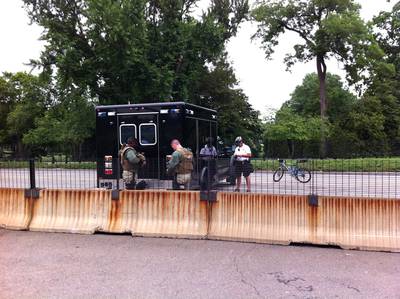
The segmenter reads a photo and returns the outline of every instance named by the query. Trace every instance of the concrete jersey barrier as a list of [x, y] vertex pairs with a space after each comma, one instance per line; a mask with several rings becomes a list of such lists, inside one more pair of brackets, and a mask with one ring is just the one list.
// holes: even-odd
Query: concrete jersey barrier
[[308, 202], [306, 196], [249, 194], [231, 193], [218, 193], [218, 197], [217, 202], [213, 204], [209, 235], [209, 239], [246, 241], [263, 243], [289, 245], [292, 242], [307, 242], [310, 233], [309, 227], [313, 226], [313, 216], [308, 214]]
[[400, 200], [386, 199], [323, 197], [319, 198], [319, 206], [309, 206], [307, 196], [253, 194], [219, 193], [218, 200], [213, 206], [208, 239], [250, 241], [254, 242], [276, 244], [305, 243], [321, 245], [336, 245], [346, 249], [374, 250], [400, 252]]
[[185, 191], [121, 191], [119, 201], [113, 202], [111, 215], [112, 215], [107, 231], [117, 233], [129, 232], [137, 236], [151, 236], [166, 237], [189, 238], [206, 238], [207, 234], [207, 203], [200, 201], [200, 197], [199, 192]]
[[305, 243], [325, 245], [335, 245], [349, 249], [374, 250], [400, 252], [400, 200], [335, 197], [319, 197], [318, 206], [310, 206], [306, 196], [228, 193], [218, 193], [217, 202], [209, 203], [200, 200], [200, 192], [186, 191], [148, 190], [144, 191], [121, 191], [119, 200], [112, 200], [110, 190], [41, 190], [38, 199], [25, 198], [24, 189], [0, 189], [0, 227], [10, 229], [91, 234], [96, 232], [127, 233], [137, 236], [146, 236], [243, 241], [276, 244]]
[[29, 229], [33, 231], [80, 233], [85, 234], [92, 234], [96, 232], [123, 233], [129, 233], [140, 236], [176, 237], [193, 238], [205, 238], [207, 234], [206, 202], [200, 202], [199, 192], [146, 191], [121, 191], [119, 200], [111, 200], [111, 192], [107, 190], [41, 190], [39, 198], [35, 202], [32, 214], [32, 219]]
[[111, 208], [111, 196], [110, 191], [104, 190], [41, 190], [39, 198], [34, 203], [32, 220], [30, 224], [29, 229], [33, 231], [56, 232], [91, 234], [97, 231], [105, 231], [109, 220], [109, 215]]
[[320, 204], [319, 208], [318, 227], [312, 241], [317, 244], [335, 244], [345, 249], [371, 250], [400, 252], [400, 200], [392, 199], [349, 198], [333, 197], [322, 197], [318, 200]]
[[31, 220], [32, 214], [32, 207], [33, 201], [31, 198], [25, 199], [24, 189], [4, 188], [6, 189], [0, 189], [0, 227], [3, 228], [15, 230], [27, 230], [29, 226]]

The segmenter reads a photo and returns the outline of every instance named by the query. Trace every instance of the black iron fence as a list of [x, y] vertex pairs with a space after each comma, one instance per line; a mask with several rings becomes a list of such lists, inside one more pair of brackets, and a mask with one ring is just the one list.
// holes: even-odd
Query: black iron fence
[[[197, 190], [212, 190], [232, 192], [240, 192], [307, 195], [314, 194], [322, 196], [344, 196], [378, 198], [400, 198], [400, 158], [375, 158], [320, 160], [310, 159], [296, 160], [252, 159], [251, 164], [252, 171], [249, 175], [250, 184], [248, 187], [243, 176], [239, 188], [236, 184], [240, 169], [231, 158], [219, 158], [215, 160], [196, 159], [190, 189]], [[121, 189], [125, 188], [121, 175], [117, 185], [117, 180], [97, 180], [97, 161], [90, 161], [46, 160], [41, 160], [0, 160], [0, 188], [12, 187], [17, 188], [38, 188], [81, 189], [104, 188]], [[137, 182], [143, 182], [139, 187], [150, 189], [173, 189], [173, 177], [166, 175], [166, 161], [148, 159], [147, 165], [139, 170]], [[118, 166], [116, 172], [122, 172]]]
[[30, 159], [26, 160], [17, 160], [0, 160], [0, 188], [55, 188], [82, 189], [97, 188], [96, 183], [97, 179], [96, 172], [96, 162], [90, 161], [83, 162], [63, 161], [56, 160], [44, 161]]

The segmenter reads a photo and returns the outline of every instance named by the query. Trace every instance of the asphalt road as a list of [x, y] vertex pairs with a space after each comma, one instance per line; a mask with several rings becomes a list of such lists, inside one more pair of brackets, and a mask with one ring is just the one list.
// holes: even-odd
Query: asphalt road
[[[306, 184], [301, 183], [286, 173], [283, 177], [280, 182], [273, 182], [273, 173], [268, 171], [257, 171], [251, 175], [252, 185], [252, 192], [268, 193], [273, 194], [290, 194], [307, 195], [312, 193], [320, 195], [333, 196], [346, 196], [363, 197], [386, 198], [396, 198], [400, 199], [400, 173], [395, 172], [389, 173], [375, 173], [345, 172], [341, 173], [323, 172], [315, 172], [310, 182]], [[96, 170], [90, 170], [48, 169], [37, 169], [36, 174], [36, 185], [40, 188], [72, 188], [85, 189], [96, 188]], [[29, 177], [29, 171], [26, 169], [0, 169], [0, 187], [10, 187], [29, 188], [30, 184]], [[147, 180], [150, 188], [161, 189], [171, 189], [171, 181]], [[226, 184], [222, 184], [217, 189], [225, 191], [233, 191], [234, 187]], [[245, 192], [245, 186], [243, 181], [242, 191]]]
[[20, 232], [0, 230], [0, 298], [195, 298], [400, 298], [400, 254], [373, 252], [349, 251], [331, 248], [276, 246], [232, 242], [137, 238], [126, 235], [84, 235]]

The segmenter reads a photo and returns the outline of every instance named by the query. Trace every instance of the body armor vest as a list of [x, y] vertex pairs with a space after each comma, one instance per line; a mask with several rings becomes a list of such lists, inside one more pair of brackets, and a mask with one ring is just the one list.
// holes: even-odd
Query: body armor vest
[[177, 167], [177, 173], [180, 174], [187, 174], [192, 172], [193, 168], [193, 154], [190, 150], [183, 148], [177, 150], [180, 154], [181, 152], [181, 160]]
[[123, 150], [122, 148], [120, 160], [121, 160], [121, 165], [123, 169], [123, 170], [127, 171], [131, 171], [135, 169], [135, 166], [129, 162], [125, 155], [128, 150], [134, 150], [136, 155], [136, 152], [134, 148], [129, 146], [126, 146]]

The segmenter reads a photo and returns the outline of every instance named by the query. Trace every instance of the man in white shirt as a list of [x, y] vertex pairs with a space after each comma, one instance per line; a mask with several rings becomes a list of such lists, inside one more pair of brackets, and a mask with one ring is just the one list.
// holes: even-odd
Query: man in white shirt
[[235, 192], [239, 192], [241, 185], [241, 180], [242, 174], [246, 180], [247, 192], [251, 192], [250, 179], [250, 173], [253, 172], [252, 166], [250, 163], [250, 159], [252, 155], [250, 147], [245, 144], [240, 136], [235, 139], [235, 143], [237, 146], [234, 152], [234, 156], [235, 160], [234, 164], [235, 168], [236, 184]]

